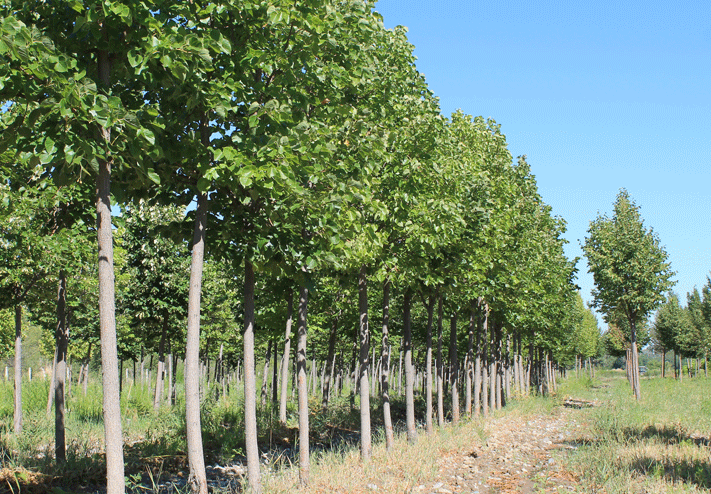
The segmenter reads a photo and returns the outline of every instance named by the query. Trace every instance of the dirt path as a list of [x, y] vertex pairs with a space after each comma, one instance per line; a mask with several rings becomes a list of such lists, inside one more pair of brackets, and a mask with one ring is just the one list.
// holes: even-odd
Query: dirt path
[[561, 465], [560, 458], [575, 447], [571, 442], [577, 427], [576, 416], [580, 411], [559, 406], [552, 414], [522, 417], [509, 414], [487, 420], [485, 428], [487, 438], [484, 446], [440, 459], [438, 477], [432, 482], [414, 487], [412, 493], [478, 493], [482, 494], [505, 493], [553, 493], [576, 492], [577, 479]]

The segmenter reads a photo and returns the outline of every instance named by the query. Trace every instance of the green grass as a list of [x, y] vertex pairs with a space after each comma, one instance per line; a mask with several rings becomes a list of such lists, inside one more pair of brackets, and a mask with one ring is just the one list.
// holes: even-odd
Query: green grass
[[576, 440], [578, 448], [569, 458], [570, 468], [580, 476], [586, 488], [591, 491], [602, 488], [609, 493], [645, 492], [650, 493], [685, 492], [705, 492], [711, 488], [711, 380], [703, 378], [687, 379], [680, 383], [672, 379], [648, 378], [641, 379], [642, 401], [636, 402], [623, 373], [604, 373], [588, 385], [570, 381], [565, 392], [574, 397], [600, 401], [600, 406], [580, 411], [584, 426]]
[[[642, 401], [636, 402], [622, 373], [612, 371], [564, 382], [556, 395], [512, 401], [503, 410], [494, 413], [524, 416], [554, 413], [567, 396], [595, 401], [599, 406], [574, 412], [579, 426], [572, 442], [576, 448], [566, 457], [567, 467], [581, 479], [581, 492], [632, 493], [702, 492], [711, 489], [711, 379], [685, 379], [681, 384], [672, 379], [642, 378]], [[24, 384], [24, 432], [17, 438], [12, 432], [12, 383], [0, 383], [0, 485], [24, 486], [22, 492], [43, 492], [56, 487], [70, 490], [86, 484], [102, 485], [105, 477], [101, 392], [98, 382], [90, 386], [86, 398], [76, 385], [67, 400], [67, 465], [54, 465], [54, 414], [46, 415], [48, 383], [39, 379]], [[446, 428], [429, 438], [421, 437], [415, 452], [399, 430], [396, 453], [385, 452], [379, 427], [382, 423], [382, 403], [373, 398], [374, 460], [369, 466], [360, 465], [357, 444], [359, 421], [358, 404], [345, 395], [331, 401], [328, 410], [320, 410], [320, 401], [312, 399], [311, 432], [313, 485], [327, 491], [357, 489], [368, 483], [379, 485], [381, 492], [402, 492], [432, 474], [432, 459], [446, 452], [485, 442], [483, 419], [464, 421], [461, 428]], [[123, 391], [122, 404], [127, 481], [137, 491], [165, 480], [171, 472], [186, 472], [184, 402], [153, 412], [152, 388], [127, 384]], [[203, 403], [203, 437], [208, 464], [233, 462], [244, 457], [244, 425], [242, 388], [236, 385], [225, 398], [214, 389], [207, 389]], [[271, 402], [257, 408], [261, 446], [274, 451], [265, 473], [265, 483], [275, 492], [288, 492], [296, 485], [298, 473], [292, 466], [294, 459], [283, 451], [293, 446], [297, 436], [295, 403], [290, 402], [287, 428], [279, 425]], [[391, 405], [395, 422], [404, 422], [404, 403], [396, 396]], [[424, 409], [424, 403], [418, 402], [418, 411]]]

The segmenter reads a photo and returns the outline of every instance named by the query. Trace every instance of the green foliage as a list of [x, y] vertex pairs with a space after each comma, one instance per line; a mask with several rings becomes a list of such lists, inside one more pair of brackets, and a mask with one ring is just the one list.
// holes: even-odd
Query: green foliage
[[690, 321], [688, 313], [680, 306], [678, 297], [671, 292], [664, 304], [660, 307], [656, 313], [653, 327], [655, 342], [659, 349], [667, 352], [671, 351], [680, 352], [681, 348], [679, 344], [685, 338], [680, 335], [686, 336], [690, 331]]
[[9, 309], [0, 310], [0, 360], [4, 360], [13, 352], [15, 332], [15, 320], [14, 311]]
[[588, 261], [589, 271], [593, 274], [595, 285], [593, 292], [595, 306], [600, 308], [608, 320], [616, 313], [625, 316], [630, 324], [636, 326], [646, 319], [649, 313], [664, 301], [664, 294], [674, 285], [670, 278], [674, 275], [667, 260], [667, 254], [664, 248], [660, 246], [658, 236], [651, 230], [645, 228], [637, 206], [624, 188], [618, 195], [614, 205], [614, 213], [612, 217], [600, 216], [590, 223], [589, 234], [583, 246]]

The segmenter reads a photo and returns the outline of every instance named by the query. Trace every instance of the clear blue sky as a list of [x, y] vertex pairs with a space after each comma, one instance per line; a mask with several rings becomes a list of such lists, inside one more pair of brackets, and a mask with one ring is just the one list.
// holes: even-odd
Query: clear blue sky
[[[491, 117], [501, 124], [513, 156], [526, 154], [543, 198], [568, 224], [568, 257], [584, 257], [578, 243], [584, 241], [589, 223], [599, 212], [610, 214], [619, 188], [626, 188], [639, 206], [647, 227], [653, 227], [667, 251], [678, 282], [675, 288], [683, 302], [687, 292], [704, 284], [711, 268], [711, 7], [708, 1], [669, 2], [653, 1], [521, 1], [485, 2], [465, 0], [379, 0], [375, 9], [383, 15], [385, 26], [407, 25], [409, 41], [416, 46], [417, 66], [440, 101], [442, 112], [448, 116], [459, 107], [467, 114]], [[590, 302], [593, 281], [584, 258], [578, 264], [582, 298]]]

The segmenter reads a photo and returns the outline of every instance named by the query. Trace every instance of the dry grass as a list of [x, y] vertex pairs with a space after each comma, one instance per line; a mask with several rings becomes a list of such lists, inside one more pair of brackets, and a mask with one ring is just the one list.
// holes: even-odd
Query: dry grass
[[272, 493], [304, 492], [313, 493], [360, 493], [373, 492], [398, 494], [408, 492], [436, 475], [441, 462], [449, 456], [481, 446], [483, 434], [481, 421], [468, 421], [457, 427], [447, 427], [438, 430], [431, 436], [427, 436], [422, 429], [418, 429], [418, 440], [415, 446], [409, 445], [403, 435], [398, 436], [392, 451], [387, 451], [383, 443], [378, 441], [373, 449], [372, 461], [365, 465], [361, 462], [359, 451], [355, 449], [312, 456], [309, 487], [305, 488], [298, 488], [298, 469], [294, 468], [267, 473], [264, 480], [265, 491]]

